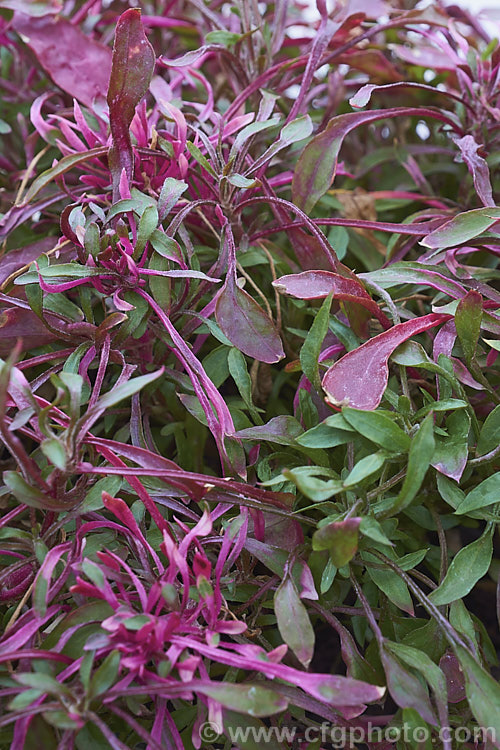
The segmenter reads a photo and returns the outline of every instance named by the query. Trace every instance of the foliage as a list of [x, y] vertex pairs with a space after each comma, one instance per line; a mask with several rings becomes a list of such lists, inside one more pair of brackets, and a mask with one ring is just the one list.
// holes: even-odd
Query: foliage
[[[0, 747], [145, 749], [256, 746], [252, 740], [232, 741], [232, 728], [295, 727], [306, 748], [309, 727], [366, 728], [372, 720], [385, 729], [416, 725], [447, 750], [473, 745], [439, 732], [443, 727], [488, 728], [494, 737], [485, 747], [500, 747], [500, 685], [496, 682], [499, 610], [497, 536], [500, 482], [499, 307], [500, 210], [494, 200], [499, 163], [500, 47], [479, 20], [457, 6], [414, 9], [377, 2], [317, 3], [317, 20], [310, 21], [301, 2], [143, 1], [142, 10], [114, 1], [0, 0], [1, 82], [0, 439], [4, 447], [0, 496]], [[217, 730], [209, 743], [200, 731], [208, 720]], [[394, 745], [417, 750], [423, 743], [411, 737]], [[272, 747], [291, 748], [294, 741], [276, 736]]]

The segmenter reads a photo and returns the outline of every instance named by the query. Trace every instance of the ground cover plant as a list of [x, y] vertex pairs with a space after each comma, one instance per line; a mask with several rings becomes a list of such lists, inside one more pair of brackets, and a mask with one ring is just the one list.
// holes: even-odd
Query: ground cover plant
[[317, 21], [301, 2], [144, 0], [140, 8], [115, 0], [0, 0], [0, 243], [0, 440], [3, 446], [0, 497], [0, 748], [96, 749], [223, 748], [322, 748], [347, 746], [349, 735], [373, 748], [500, 748], [498, 511], [500, 499], [499, 291], [500, 211], [496, 204], [500, 138], [500, 48], [489, 27], [458, 6], [417, 8], [391, 2], [317, 4]]

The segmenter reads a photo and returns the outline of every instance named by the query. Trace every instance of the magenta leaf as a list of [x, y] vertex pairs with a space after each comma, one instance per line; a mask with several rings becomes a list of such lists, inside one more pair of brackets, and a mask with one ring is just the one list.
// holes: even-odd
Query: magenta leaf
[[63, 6], [62, 0], [0, 0], [0, 8], [12, 10], [20, 12], [32, 17], [39, 17], [49, 15], [54, 15], [60, 12]]
[[60, 16], [48, 15], [38, 18], [33, 18], [16, 12], [12, 23], [14, 28], [34, 53], [42, 66], [60, 88], [87, 106], [91, 107], [95, 99], [106, 95], [111, 67], [111, 56], [108, 48], [84, 34], [80, 28]]
[[113, 179], [113, 198], [116, 202], [120, 198], [119, 185], [123, 169], [130, 183], [133, 176], [133, 153], [129, 130], [137, 105], [146, 93], [153, 73], [155, 62], [155, 53], [144, 32], [140, 17], [141, 13], [140, 9], [133, 8], [125, 11], [119, 18], [116, 29], [107, 99], [110, 111], [110, 122], [112, 142], [108, 157]]
[[485, 159], [478, 154], [480, 147], [471, 134], [467, 135], [455, 141], [460, 150], [463, 159], [469, 171], [472, 175], [475, 188], [480, 199], [484, 206], [496, 206], [492, 193], [492, 189], [489, 168]]
[[272, 283], [280, 292], [301, 299], [318, 299], [326, 297], [332, 293], [334, 299], [361, 305], [370, 311], [386, 329], [391, 325], [389, 320], [366, 291], [361, 283], [355, 279], [344, 277], [331, 271], [311, 270], [297, 274], [285, 275]]
[[371, 410], [376, 409], [381, 400], [388, 382], [388, 359], [396, 347], [413, 336], [432, 328], [449, 319], [448, 315], [432, 313], [428, 315], [401, 323], [371, 339], [356, 349], [349, 352], [332, 365], [324, 376], [322, 383], [327, 402], [336, 407], [347, 405], [358, 409]]
[[407, 108], [402, 107], [383, 110], [374, 110], [363, 112], [349, 113], [332, 118], [325, 129], [314, 137], [304, 150], [296, 166], [292, 183], [292, 192], [294, 203], [308, 214], [315, 204], [326, 192], [330, 187], [336, 175], [339, 151], [346, 135], [358, 126], [371, 123], [382, 119], [403, 116], [431, 117], [441, 121], [451, 126], [453, 130], [457, 129], [456, 123], [449, 117], [436, 110], [424, 107], [416, 108]]
[[229, 271], [223, 288], [218, 296], [215, 311], [215, 316], [218, 324], [225, 335], [241, 352], [259, 361], [269, 363], [277, 362], [285, 356], [280, 336], [273, 322], [266, 313], [253, 298], [238, 286], [235, 274]]

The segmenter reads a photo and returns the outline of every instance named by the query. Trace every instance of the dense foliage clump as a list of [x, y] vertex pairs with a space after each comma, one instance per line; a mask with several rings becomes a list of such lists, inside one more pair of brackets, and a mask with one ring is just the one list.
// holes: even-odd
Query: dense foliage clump
[[300, 2], [144, 0], [141, 9], [117, 0], [0, 0], [0, 243], [0, 441], [2, 445], [0, 502], [0, 748], [76, 750], [194, 748], [329, 748], [350, 732], [372, 749], [500, 748], [498, 525], [500, 504], [499, 290], [500, 210], [495, 203], [500, 153], [500, 48], [488, 25], [456, 6], [413, 8], [377, 0], [307, 8]]

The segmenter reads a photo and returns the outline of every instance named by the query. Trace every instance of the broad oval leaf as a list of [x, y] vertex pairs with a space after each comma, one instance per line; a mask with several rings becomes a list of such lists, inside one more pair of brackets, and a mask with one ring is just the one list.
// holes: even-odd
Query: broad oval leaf
[[330, 553], [330, 557], [335, 567], [340, 568], [349, 563], [356, 553], [358, 548], [359, 530], [362, 518], [350, 518], [343, 521], [333, 522], [321, 527], [313, 534], [312, 543], [313, 550], [317, 551], [327, 549]]
[[462, 598], [468, 594], [479, 580], [487, 573], [491, 563], [493, 551], [493, 533], [494, 527], [488, 527], [480, 538], [460, 550], [455, 556], [441, 585], [429, 595], [429, 599], [437, 606], [445, 605]]
[[225, 335], [241, 352], [262, 362], [271, 363], [277, 362], [285, 356], [280, 336], [273, 322], [265, 312], [251, 296], [237, 286], [235, 275], [229, 272], [225, 283], [217, 299], [215, 310], [215, 316], [218, 324]]
[[428, 235], [419, 243], [424, 246], [433, 249], [442, 249], [462, 244], [480, 235], [494, 225], [500, 218], [500, 208], [480, 208], [457, 214], [456, 216]]
[[292, 650], [302, 664], [307, 668], [311, 661], [314, 653], [315, 635], [306, 609], [299, 597], [298, 593], [291, 577], [287, 575], [276, 591], [274, 598], [274, 608], [280, 633], [284, 641]]

